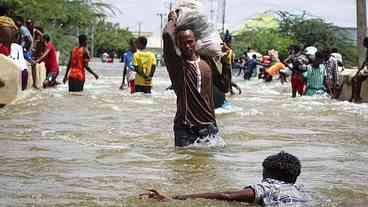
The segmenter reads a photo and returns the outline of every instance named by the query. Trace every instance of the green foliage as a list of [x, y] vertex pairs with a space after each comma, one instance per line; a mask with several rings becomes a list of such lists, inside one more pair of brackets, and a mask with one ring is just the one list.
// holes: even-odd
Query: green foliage
[[241, 32], [253, 30], [268, 29], [275, 29], [279, 28], [279, 26], [280, 22], [272, 15], [267, 15], [259, 15], [252, 19], [247, 21], [244, 25], [241, 26], [240, 31]]
[[[115, 14], [115, 8], [98, 0], [90, 1], [92, 0], [0, 0], [0, 4], [6, 4], [11, 6], [14, 10], [13, 17], [17, 15], [33, 19], [35, 26], [39, 26], [43, 28], [45, 33], [51, 34], [50, 35], [57, 48], [61, 53], [61, 63], [65, 64], [68, 59], [71, 48], [77, 45], [77, 36], [83, 33], [87, 35], [91, 38], [95, 27], [97, 34], [94, 36], [98, 37], [98, 44], [95, 44], [100, 47], [104, 44], [109, 43], [108, 47], [115, 50], [121, 50], [127, 47], [126, 40], [131, 37], [131, 33], [126, 30], [119, 28], [118, 25], [113, 25], [105, 21], [107, 13]], [[106, 41], [103, 36], [107, 36], [112, 39], [110, 41]]]
[[328, 48], [337, 48], [339, 52], [343, 54], [345, 61], [348, 65], [353, 65], [357, 63], [357, 51], [353, 41], [348, 38], [342, 28], [340, 28], [330, 23], [325, 22], [322, 18], [314, 18], [310, 17], [304, 12], [303, 14], [299, 15], [292, 14], [284, 11], [278, 11], [277, 14], [279, 18], [280, 24], [279, 32], [285, 36], [291, 36], [295, 38], [297, 44], [304, 47], [310, 46], [314, 46], [322, 50]]
[[128, 43], [129, 39], [133, 37], [132, 33], [131, 33], [126, 29], [119, 28], [119, 25], [110, 23], [110, 22], [101, 21], [97, 24], [96, 29], [96, 41], [95, 39], [97, 51], [98, 50], [103, 49], [112, 49], [119, 54], [120, 54], [129, 47]]
[[289, 45], [294, 43], [296, 41], [291, 37], [287, 36], [283, 36], [283, 35], [274, 30], [266, 29], [260, 29], [258, 30], [246, 31], [242, 32], [236, 37], [235, 52], [237, 54], [242, 54], [247, 47], [257, 49], [257, 51], [263, 54], [267, 54], [268, 50], [273, 49], [278, 50], [281, 57], [287, 57], [287, 49]]
[[[328, 48], [336, 48], [343, 54], [345, 61], [348, 65], [353, 65], [357, 63], [357, 51], [353, 41], [348, 38], [343, 30], [332, 24], [325, 22], [323, 19], [311, 17], [304, 13], [300, 15], [292, 14], [288, 12], [281, 11], [274, 13], [276, 14], [274, 19], [257, 17], [247, 22], [240, 32], [236, 36], [235, 50], [237, 54], [241, 54], [248, 47], [255, 49], [264, 54], [270, 49], [274, 49], [278, 50], [281, 56], [285, 57], [287, 54], [287, 47], [291, 44], [297, 44], [303, 47], [314, 46], [322, 50]], [[272, 22], [277, 20], [278, 24], [274, 23], [271, 25], [279, 25], [276, 27], [261, 26], [264, 25], [268, 25], [267, 22]], [[264, 17], [270, 17], [268, 15]], [[250, 27], [249, 25], [254, 25]]]

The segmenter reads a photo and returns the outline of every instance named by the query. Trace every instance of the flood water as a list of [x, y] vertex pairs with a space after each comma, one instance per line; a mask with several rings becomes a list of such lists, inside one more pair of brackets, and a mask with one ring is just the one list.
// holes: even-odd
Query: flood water
[[122, 65], [95, 63], [91, 65], [102, 77], [97, 81], [88, 75], [84, 94], [72, 95], [67, 92], [67, 86], [61, 85], [55, 89], [36, 91], [26, 91], [15, 103], [0, 110], [0, 206], [240, 206], [240, 204], [211, 201], [179, 201], [164, 203], [137, 199], [137, 195], [148, 188], [155, 188], [169, 195], [211, 191], [237, 190], [262, 180], [262, 162], [267, 156], [284, 150], [298, 156], [302, 163], [302, 173], [298, 180], [298, 184], [303, 184], [313, 199], [309, 206], [344, 206], [355, 207], [368, 205], [368, 104], [357, 105], [346, 102], [338, 102], [325, 97], [316, 97], [290, 98], [290, 88], [288, 84], [282, 86], [278, 81], [268, 84], [256, 80], [248, 81], [236, 80], [243, 89], [243, 95], [229, 98], [235, 106], [242, 107], [241, 111], [217, 116], [219, 128], [226, 143], [226, 147], [183, 149], [175, 151], [172, 127], [176, 106], [175, 93], [164, 90], [170, 83], [164, 68], [159, 68], [154, 81], [153, 96], [138, 95], [132, 96], [126, 91], [119, 91]]

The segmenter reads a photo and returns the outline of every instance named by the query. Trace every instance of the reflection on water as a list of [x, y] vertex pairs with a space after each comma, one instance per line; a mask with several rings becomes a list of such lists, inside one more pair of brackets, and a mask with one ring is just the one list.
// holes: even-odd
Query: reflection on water
[[[102, 76], [98, 81], [88, 78], [84, 93], [78, 94], [69, 94], [64, 84], [55, 89], [39, 91], [27, 91], [13, 104], [0, 110], [0, 206], [58, 206], [162, 206], [163, 204], [150, 201], [138, 200], [135, 196], [149, 188], [155, 188], [172, 195], [182, 193], [213, 191], [236, 190], [258, 182], [262, 179], [261, 163], [268, 155], [284, 150], [298, 156], [302, 161], [303, 168], [299, 182], [303, 183], [314, 199], [312, 206], [365, 206], [368, 202], [368, 191], [366, 187], [368, 180], [368, 167], [366, 163], [368, 159], [368, 104], [359, 105], [331, 100], [325, 97], [306, 97], [294, 99], [290, 98], [289, 85], [281, 85], [277, 82], [266, 84], [255, 80], [248, 82], [238, 80], [245, 94], [229, 98], [234, 106], [242, 108], [232, 113], [220, 113], [217, 117], [222, 136], [226, 143], [226, 147], [206, 148], [194, 148], [175, 150], [172, 129], [172, 122], [176, 109], [174, 92], [164, 90], [170, 83], [163, 68], [159, 69], [152, 96], [131, 95], [126, 91], [119, 91], [121, 68], [118, 64], [101, 64], [97, 63], [92, 65]], [[179, 201], [170, 204], [177, 206], [240, 206], [240, 204], [206, 201]]]

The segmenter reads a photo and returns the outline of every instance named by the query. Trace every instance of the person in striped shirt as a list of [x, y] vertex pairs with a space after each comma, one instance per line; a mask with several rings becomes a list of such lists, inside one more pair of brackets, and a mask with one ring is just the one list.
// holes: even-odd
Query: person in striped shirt
[[313, 63], [312, 64], [308, 66], [307, 70], [304, 74], [304, 78], [306, 79], [307, 83], [307, 89], [306, 94], [307, 96], [320, 95], [324, 94], [326, 90], [325, 87], [324, 82], [326, 71], [325, 66], [323, 63], [323, 56], [321, 52], [317, 52], [315, 55], [315, 59]]

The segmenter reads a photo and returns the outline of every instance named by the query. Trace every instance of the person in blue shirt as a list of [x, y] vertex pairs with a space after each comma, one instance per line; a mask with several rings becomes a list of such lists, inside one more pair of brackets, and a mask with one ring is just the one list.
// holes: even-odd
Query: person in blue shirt
[[127, 52], [124, 53], [122, 57], [122, 62], [124, 62], [123, 77], [122, 82], [120, 88], [122, 90], [124, 89], [126, 85], [125, 82], [126, 76], [128, 71], [129, 72], [134, 71], [134, 68], [132, 63], [134, 54], [137, 50], [136, 43], [135, 45], [136, 40], [137, 39], [134, 38], [130, 39], [129, 44], [130, 47]]
[[258, 62], [257, 61], [257, 56], [254, 54], [251, 59], [250, 58], [248, 62], [247, 63], [247, 69], [244, 74], [244, 80], [251, 80], [249, 79], [253, 76], [252, 75], [255, 71], [257, 67]]

